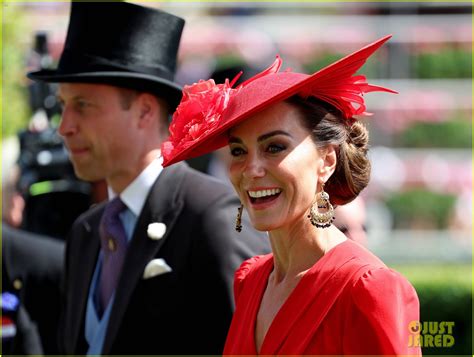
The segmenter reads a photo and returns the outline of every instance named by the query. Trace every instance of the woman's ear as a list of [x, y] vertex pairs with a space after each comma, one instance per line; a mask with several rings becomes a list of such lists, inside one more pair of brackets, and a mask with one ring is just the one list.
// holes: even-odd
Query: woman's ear
[[325, 183], [330, 177], [334, 172], [336, 167], [337, 161], [337, 155], [336, 150], [334, 145], [330, 145], [319, 152], [321, 155], [319, 168], [318, 170], [318, 174], [320, 182]]

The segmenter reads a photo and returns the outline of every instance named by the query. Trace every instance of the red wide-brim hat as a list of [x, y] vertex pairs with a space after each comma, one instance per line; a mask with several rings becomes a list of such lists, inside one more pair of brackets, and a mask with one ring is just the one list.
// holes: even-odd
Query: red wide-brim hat
[[182, 99], [172, 119], [169, 138], [162, 144], [163, 166], [168, 166], [174, 163], [206, 154], [228, 144], [228, 130], [260, 111], [276, 103], [297, 95], [304, 98], [315, 97], [332, 105], [341, 111], [345, 119], [349, 120], [356, 115], [367, 115], [363, 94], [374, 91], [396, 92], [386, 88], [368, 84], [364, 75], [353, 76], [356, 72], [377, 49], [392, 36], [388, 35], [331, 64], [311, 75], [287, 71], [279, 72], [282, 62], [278, 56], [274, 63], [264, 71], [247, 80], [236, 88], [231, 88], [237, 77], [231, 83], [215, 84], [213, 80], [201, 81], [190, 86], [184, 86]]

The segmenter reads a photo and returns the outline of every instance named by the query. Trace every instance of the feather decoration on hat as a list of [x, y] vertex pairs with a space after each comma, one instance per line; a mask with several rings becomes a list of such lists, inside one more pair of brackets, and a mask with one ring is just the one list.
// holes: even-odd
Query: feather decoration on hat
[[397, 93], [396, 91], [379, 86], [368, 84], [365, 76], [361, 75], [353, 76], [365, 63], [368, 57], [372, 55], [379, 47], [391, 37], [391, 34], [347, 56], [317, 72], [311, 76], [311, 81], [298, 94], [305, 98], [309, 96], [313, 96], [332, 105], [340, 110], [346, 119], [352, 118], [355, 115], [368, 115], [363, 97], [364, 93], [379, 91]]

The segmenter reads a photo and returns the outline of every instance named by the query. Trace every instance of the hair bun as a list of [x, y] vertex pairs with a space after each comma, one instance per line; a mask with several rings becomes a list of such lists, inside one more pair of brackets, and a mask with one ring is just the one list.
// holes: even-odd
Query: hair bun
[[367, 154], [368, 149], [369, 139], [369, 133], [365, 125], [360, 122], [356, 120], [352, 124], [348, 129], [348, 133], [347, 142], [353, 145], [357, 148]]

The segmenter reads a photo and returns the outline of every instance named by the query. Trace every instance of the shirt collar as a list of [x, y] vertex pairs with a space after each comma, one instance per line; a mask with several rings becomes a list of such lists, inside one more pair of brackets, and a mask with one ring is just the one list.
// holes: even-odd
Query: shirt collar
[[[162, 157], [160, 156], [151, 162], [124, 190], [120, 195], [121, 200], [125, 203], [128, 208], [135, 216], [139, 216], [147, 198], [149, 192], [152, 186], [162, 171], [163, 170], [162, 163]], [[108, 195], [110, 200], [114, 198], [116, 194], [109, 185], [108, 190]]]

